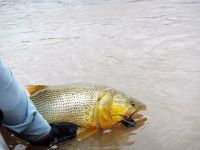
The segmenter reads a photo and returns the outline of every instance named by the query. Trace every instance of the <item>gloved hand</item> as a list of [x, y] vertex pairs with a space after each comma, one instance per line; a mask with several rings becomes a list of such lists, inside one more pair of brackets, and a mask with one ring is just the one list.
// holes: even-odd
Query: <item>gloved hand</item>
[[[35, 144], [47, 144], [51, 146], [61, 142], [70, 140], [76, 137], [77, 131], [79, 126], [75, 124], [67, 122], [63, 123], [55, 124], [50, 124], [51, 128], [50, 133], [45, 136], [45, 137], [38, 141], [34, 142], [31, 143]], [[1, 125], [3, 118], [3, 113], [0, 108], [0, 125]], [[19, 137], [23, 139], [23, 136], [9, 129], [7, 130], [9, 130], [14, 134]]]
[[2, 123], [3, 117], [3, 113], [0, 108], [0, 126]]
[[61, 123], [57, 124], [50, 124], [51, 128], [51, 130], [49, 134], [39, 141], [33, 143], [36, 144], [49, 144], [51, 146], [57, 144], [57, 143], [70, 140], [76, 137], [77, 132], [78, 128], [78, 126], [72, 123]]

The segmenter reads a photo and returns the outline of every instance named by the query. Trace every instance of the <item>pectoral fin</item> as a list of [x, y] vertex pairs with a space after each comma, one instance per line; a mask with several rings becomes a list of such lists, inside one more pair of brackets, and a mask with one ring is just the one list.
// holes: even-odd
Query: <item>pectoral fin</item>
[[39, 91], [48, 87], [49, 86], [41, 85], [28, 85], [27, 88], [28, 91], [30, 95], [31, 95]]
[[84, 129], [79, 128], [77, 138], [77, 140], [83, 140], [95, 134], [99, 129], [100, 128], [96, 128]]

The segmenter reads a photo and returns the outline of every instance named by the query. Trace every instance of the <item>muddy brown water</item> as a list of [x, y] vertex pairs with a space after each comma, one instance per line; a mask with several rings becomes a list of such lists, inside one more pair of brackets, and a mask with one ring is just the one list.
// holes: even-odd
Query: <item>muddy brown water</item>
[[[0, 56], [10, 67], [21, 83], [25, 85], [34, 84], [57, 85], [75, 83], [93, 83], [109, 85], [134, 97], [147, 105], [147, 110], [144, 115], [148, 117], [147, 123], [137, 130], [132, 130], [121, 127], [112, 129], [108, 134], [101, 131], [95, 135], [83, 141], [78, 142], [74, 141], [67, 143], [63, 143], [57, 147], [63, 149], [99, 149], [170, 150], [200, 150], [200, 144], [200, 28], [200, 2], [197, 0], [170, 0], [166, 1], [158, 0], [54, 0], [0, 0]], [[26, 141], [20, 145], [21, 141], [10, 135], [7, 131], [3, 130], [2, 132], [8, 144], [11, 149], [47, 149], [47, 147], [41, 146], [26, 145]]]

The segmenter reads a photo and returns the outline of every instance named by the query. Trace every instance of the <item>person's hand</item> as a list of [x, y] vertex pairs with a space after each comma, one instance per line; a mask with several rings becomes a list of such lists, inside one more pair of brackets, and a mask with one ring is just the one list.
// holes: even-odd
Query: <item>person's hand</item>
[[[76, 137], [77, 132], [78, 128], [79, 127], [75, 124], [66, 122], [64, 123], [54, 124], [50, 124], [51, 128], [50, 133], [40, 140], [35, 142], [31, 142], [31, 143], [36, 144], [47, 144], [51, 146], [61, 142], [70, 140]], [[23, 136], [10, 129], [7, 129], [11, 132], [17, 136], [23, 139], [24, 139]], [[3, 118], [3, 113], [0, 108], [0, 125], [1, 125]]]
[[2, 123], [3, 117], [3, 113], [0, 108], [0, 126]]
[[77, 132], [78, 128], [78, 126], [72, 123], [61, 123], [57, 124], [50, 124], [51, 128], [51, 130], [49, 134], [39, 141], [33, 143], [36, 144], [49, 144], [51, 146], [57, 144], [57, 143], [70, 140], [76, 137]]
[[[76, 137], [78, 128], [79, 126], [75, 124], [66, 122], [62, 123], [54, 124], [50, 124], [51, 128], [50, 133], [45, 136], [45, 137], [40, 140], [35, 142], [31, 142], [31, 143], [36, 144], [47, 144], [51, 146], [61, 142], [70, 140]], [[8, 130], [20, 138], [24, 139], [23, 136], [17, 133], [16, 132], [9, 129]], [[0, 109], [0, 125], [1, 125], [3, 118], [3, 113]]]

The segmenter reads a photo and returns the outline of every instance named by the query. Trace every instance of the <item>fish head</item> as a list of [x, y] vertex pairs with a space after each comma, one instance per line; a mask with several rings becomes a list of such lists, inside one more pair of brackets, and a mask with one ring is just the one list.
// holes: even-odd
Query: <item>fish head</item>
[[141, 102], [132, 97], [128, 96], [123, 93], [119, 92], [115, 92], [112, 98], [112, 101], [110, 109], [111, 114], [112, 118], [115, 122], [122, 122], [125, 126], [134, 127], [135, 125], [135, 121], [132, 119], [134, 115], [141, 111], [146, 110], [146, 106]]

